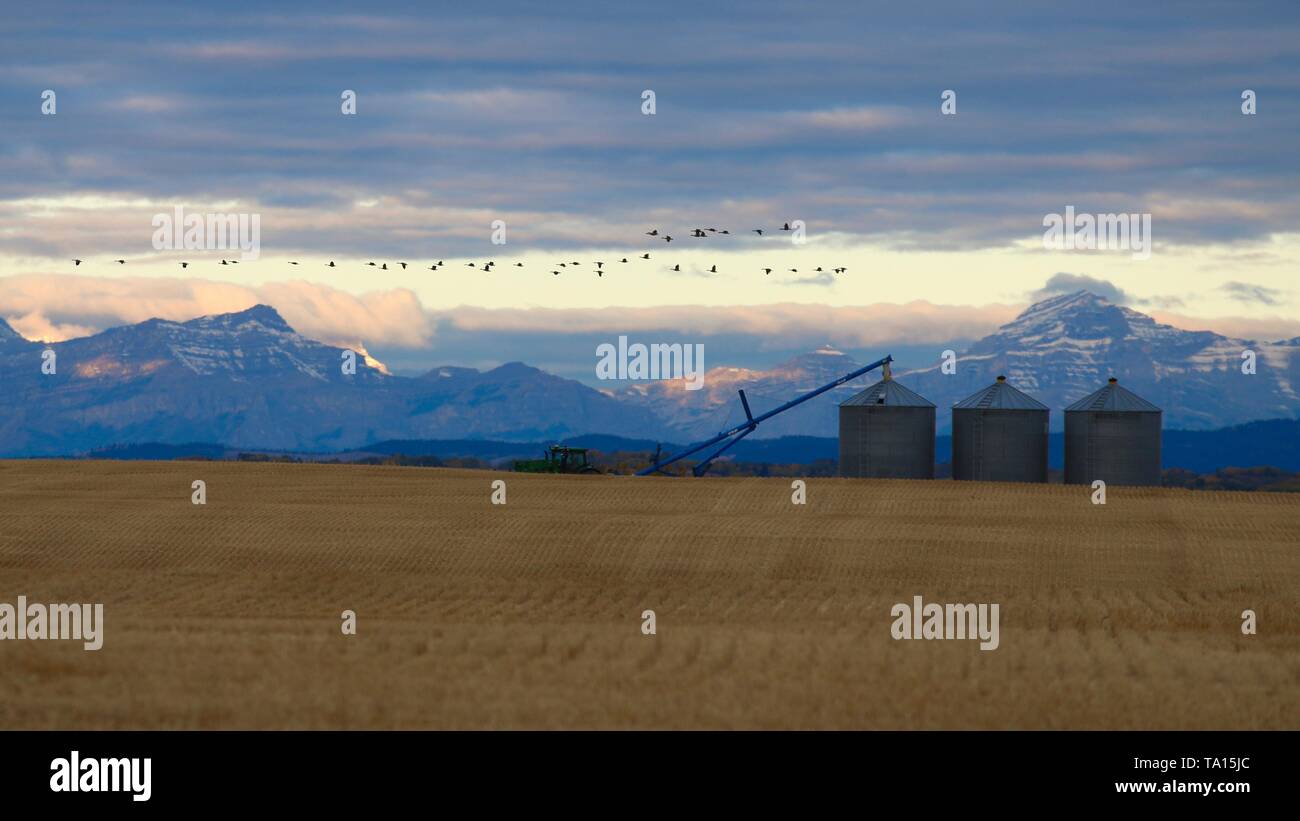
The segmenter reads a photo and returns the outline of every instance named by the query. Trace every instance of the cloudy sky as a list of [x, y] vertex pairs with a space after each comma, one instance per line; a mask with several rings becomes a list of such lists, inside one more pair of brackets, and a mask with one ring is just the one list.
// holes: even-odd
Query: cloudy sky
[[[755, 3], [326, 3], [118, 4], [50, 2], [7, 9], [0, 27], [0, 315], [30, 338], [61, 339], [155, 316], [179, 319], [269, 302], [301, 331], [335, 343], [362, 344], [399, 371], [520, 359], [565, 373], [590, 370], [593, 341], [626, 332], [653, 341], [710, 341], [712, 364], [762, 365], [825, 341], [853, 351], [917, 355], [989, 332], [1041, 294], [1087, 286], [1171, 323], [1261, 339], [1300, 335], [1300, 7], [1293, 3], [1065, 4], [1053, 11], [1028, 3]], [[231, 252], [155, 250], [153, 217], [180, 207], [188, 213], [260, 214], [260, 258], [222, 267]], [[1150, 214], [1154, 246], [1146, 260], [1125, 251], [1045, 250], [1044, 215], [1075, 212]], [[808, 226], [804, 245], [777, 229], [796, 219]], [[343, 91], [356, 91], [356, 115], [341, 113]], [[1255, 91], [1257, 114], [1242, 115], [1244, 89]], [[492, 221], [505, 221], [506, 245], [492, 244]], [[943, 91], [956, 91], [956, 114], [941, 113]], [[55, 91], [56, 113], [42, 114], [43, 91]], [[655, 114], [643, 114], [643, 90], [655, 91]], [[695, 240], [694, 226], [731, 231]], [[644, 235], [652, 229], [675, 236], [671, 244]], [[498, 262], [488, 275], [466, 263]]]

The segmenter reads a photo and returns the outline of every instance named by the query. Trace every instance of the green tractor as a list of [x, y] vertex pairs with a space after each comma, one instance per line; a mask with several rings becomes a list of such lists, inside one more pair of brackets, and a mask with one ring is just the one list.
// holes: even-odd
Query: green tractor
[[590, 464], [587, 454], [589, 449], [556, 445], [552, 445], [544, 454], [544, 458], [535, 460], [515, 460], [514, 471], [529, 473], [583, 474], [600, 474], [600, 470]]

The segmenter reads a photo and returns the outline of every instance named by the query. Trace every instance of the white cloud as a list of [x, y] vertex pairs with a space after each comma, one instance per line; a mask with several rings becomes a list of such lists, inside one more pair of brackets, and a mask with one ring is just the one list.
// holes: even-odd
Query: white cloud
[[128, 277], [108, 278], [68, 275], [0, 277], [0, 313], [25, 337], [55, 342], [117, 325], [137, 323], [154, 317], [182, 321], [205, 315], [240, 311], [259, 303], [274, 306], [291, 326], [308, 337], [336, 345], [385, 345], [414, 348], [429, 346], [434, 330], [415, 293], [401, 288], [355, 295], [326, 285], [298, 280], [251, 286], [197, 279]]

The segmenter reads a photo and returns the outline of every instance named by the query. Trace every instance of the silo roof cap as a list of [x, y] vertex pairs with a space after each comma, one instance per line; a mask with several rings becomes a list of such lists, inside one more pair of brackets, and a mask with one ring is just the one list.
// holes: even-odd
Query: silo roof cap
[[1151, 412], [1160, 412], [1161, 409], [1119, 385], [1117, 380], [1112, 377], [1105, 386], [1064, 408], [1068, 412], [1106, 411]]
[[1003, 376], [999, 376], [997, 381], [953, 405], [954, 408], [1031, 410], [1048, 410], [1047, 406], [1009, 384]]
[[843, 402], [840, 406], [881, 405], [889, 407], [935, 407], [933, 403], [891, 378], [883, 379]]

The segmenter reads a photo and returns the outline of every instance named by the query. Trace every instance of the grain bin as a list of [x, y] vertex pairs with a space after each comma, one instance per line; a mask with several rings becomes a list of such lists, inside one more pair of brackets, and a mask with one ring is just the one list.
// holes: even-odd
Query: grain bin
[[885, 378], [839, 405], [839, 476], [852, 477], [934, 479], [934, 457], [936, 414], [934, 404], [892, 379], [886, 365]]
[[1119, 385], [1115, 378], [1111, 378], [1107, 385], [1065, 408], [1065, 481], [1069, 484], [1089, 484], [1098, 479], [1109, 485], [1158, 486], [1161, 482], [1161, 444], [1162, 410]]
[[1048, 466], [1048, 432], [1049, 408], [1008, 384], [1004, 376], [998, 376], [996, 382], [954, 405], [952, 412], [953, 479], [1022, 482], [1046, 482]]

